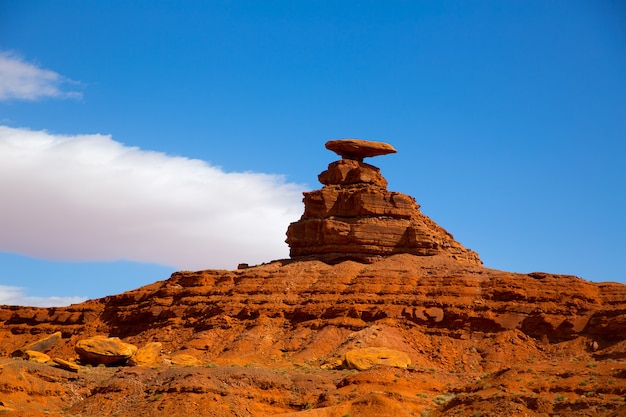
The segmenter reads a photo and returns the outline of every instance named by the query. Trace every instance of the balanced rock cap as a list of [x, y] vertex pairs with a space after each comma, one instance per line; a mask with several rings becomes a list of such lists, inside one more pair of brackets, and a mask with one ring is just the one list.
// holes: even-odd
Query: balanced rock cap
[[338, 154], [344, 159], [348, 159], [360, 161], [362, 162], [364, 157], [370, 157], [388, 154], [398, 152], [395, 148], [389, 144], [382, 142], [369, 141], [356, 139], [340, 139], [328, 141], [325, 145], [326, 148]]

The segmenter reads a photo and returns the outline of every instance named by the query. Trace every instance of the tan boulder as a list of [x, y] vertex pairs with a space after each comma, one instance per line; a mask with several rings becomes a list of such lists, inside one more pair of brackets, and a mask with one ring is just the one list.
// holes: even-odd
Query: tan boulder
[[124, 363], [137, 352], [137, 347], [131, 344], [125, 343], [116, 337], [94, 336], [94, 337], [78, 341], [75, 347], [75, 350], [82, 360], [93, 365], [97, 365], [101, 364], [108, 365], [116, 363]]
[[376, 365], [381, 365], [402, 368], [406, 368], [411, 364], [411, 360], [406, 353], [399, 351], [382, 347], [370, 347], [367, 348], [351, 350], [346, 352], [344, 360], [345, 366], [351, 369], [362, 370], [366, 370]]
[[202, 362], [199, 359], [192, 355], [186, 354], [177, 354], [171, 357], [171, 364], [175, 366], [201, 366]]
[[159, 364], [159, 357], [162, 347], [162, 343], [158, 342], [151, 342], [142, 347], [138, 349], [136, 353], [129, 359], [128, 364], [136, 366], [151, 366]]
[[52, 360], [50, 356], [44, 353], [36, 351], [30, 350], [25, 350], [22, 356], [23, 359], [38, 363], [47, 364], [45, 363], [50, 363]]
[[79, 372], [81, 368], [80, 366], [75, 363], [62, 359], [58, 358], [54, 358], [53, 361], [59, 367], [66, 370], [74, 372]]

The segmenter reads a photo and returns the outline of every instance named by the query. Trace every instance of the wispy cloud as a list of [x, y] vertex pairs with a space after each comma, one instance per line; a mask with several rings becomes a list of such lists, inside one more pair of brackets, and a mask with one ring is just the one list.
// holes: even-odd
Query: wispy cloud
[[25, 295], [23, 288], [11, 286], [0, 285], [0, 305], [14, 305], [40, 307], [67, 306], [71, 304], [81, 303], [86, 300], [86, 297], [58, 297], [54, 296], [50, 297], [43, 297], [29, 296]]
[[127, 260], [169, 265], [182, 269], [233, 268], [240, 262], [257, 263], [287, 257], [288, 248], [284, 241], [288, 223], [297, 220], [302, 212], [301, 186], [286, 182], [282, 176], [257, 173], [228, 173], [205, 162], [126, 146], [105, 135], [60, 136], [38, 131], [0, 126], [0, 231], [0, 251], [56, 260], [94, 261]]
[[0, 52], [0, 100], [35, 100], [43, 98], [82, 98], [82, 93], [74, 91], [68, 91], [64, 90], [65, 85], [75, 83], [53, 71], [41, 68], [33, 64], [26, 62], [16, 55], [6, 52]]

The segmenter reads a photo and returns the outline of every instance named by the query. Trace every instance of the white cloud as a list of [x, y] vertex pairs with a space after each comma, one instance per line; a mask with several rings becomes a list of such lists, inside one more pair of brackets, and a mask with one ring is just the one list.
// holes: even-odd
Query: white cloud
[[303, 211], [300, 186], [285, 182], [282, 176], [257, 173], [227, 173], [202, 161], [168, 155], [126, 146], [105, 135], [60, 136], [38, 131], [0, 126], [0, 251], [15, 253], [53, 260], [94, 261], [126, 260], [170, 265], [180, 269], [234, 268], [240, 262], [254, 264], [287, 257], [288, 248], [284, 241], [288, 224], [298, 219]]
[[23, 289], [19, 287], [0, 285], [0, 305], [14, 305], [38, 307], [50, 307], [67, 306], [71, 304], [75, 304], [80, 303], [86, 300], [86, 297], [44, 297], [28, 296], [24, 294]]
[[62, 89], [63, 85], [72, 81], [51, 70], [43, 69], [24, 61], [18, 57], [3, 51], [0, 55], [0, 100], [20, 99], [23, 100], [34, 100], [47, 97], [60, 98], [81, 98], [83, 94], [79, 92], [65, 91]]

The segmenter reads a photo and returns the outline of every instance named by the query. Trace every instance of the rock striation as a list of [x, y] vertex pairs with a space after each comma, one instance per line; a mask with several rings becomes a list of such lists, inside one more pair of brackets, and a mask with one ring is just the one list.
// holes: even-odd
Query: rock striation
[[465, 248], [449, 233], [420, 211], [420, 207], [413, 197], [397, 192], [387, 191], [387, 180], [381, 174], [379, 168], [363, 162], [363, 158], [397, 152], [392, 146], [385, 143], [349, 139], [328, 141], [326, 147], [340, 155], [344, 159], [330, 163], [327, 169], [317, 177], [323, 185], [322, 189], [304, 193], [305, 211], [300, 220], [289, 225], [286, 242], [290, 245], [290, 258], [297, 259], [308, 257], [322, 260], [329, 263], [353, 260], [368, 263], [385, 256], [403, 253], [424, 256], [443, 254], [474, 264], [482, 265], [477, 253]]

